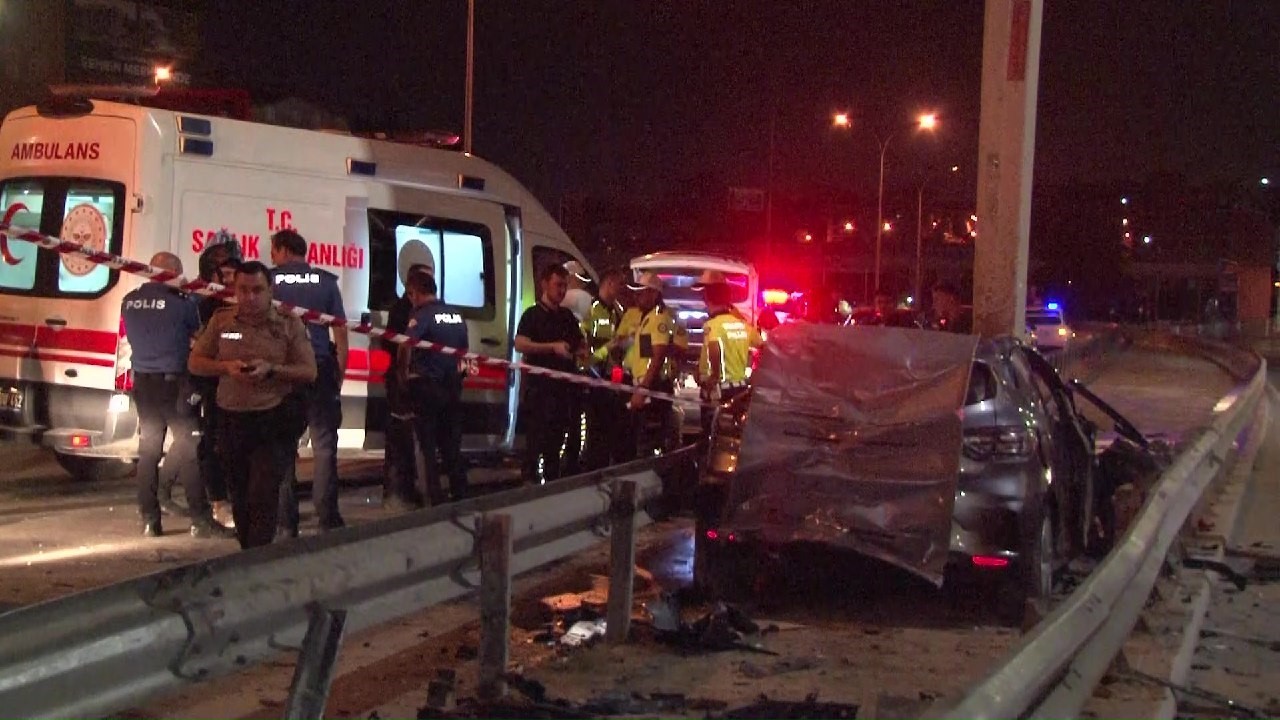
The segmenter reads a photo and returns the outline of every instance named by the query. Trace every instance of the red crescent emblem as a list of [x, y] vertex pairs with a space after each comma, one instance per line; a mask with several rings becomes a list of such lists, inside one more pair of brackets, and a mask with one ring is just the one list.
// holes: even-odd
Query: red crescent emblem
[[[5, 232], [0, 231], [0, 257], [9, 265], [17, 265], [20, 261], [10, 253], [8, 245], [8, 238]], [[0, 222], [0, 224], [8, 225], [17, 212], [28, 210], [27, 206], [20, 202], [14, 204], [8, 208]]]

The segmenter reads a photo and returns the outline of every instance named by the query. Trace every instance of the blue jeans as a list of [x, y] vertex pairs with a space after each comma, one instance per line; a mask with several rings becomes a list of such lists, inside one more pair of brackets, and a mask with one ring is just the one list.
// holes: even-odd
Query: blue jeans
[[[331, 529], [345, 525], [338, 507], [337, 432], [342, 420], [340, 393], [340, 382], [337, 376], [337, 364], [332, 356], [317, 358], [317, 380], [306, 389], [306, 417], [313, 453], [313, 474], [312, 497], [321, 529]], [[280, 489], [281, 524], [291, 530], [297, 530], [299, 521], [296, 468], [296, 463], [289, 468], [287, 476]]]

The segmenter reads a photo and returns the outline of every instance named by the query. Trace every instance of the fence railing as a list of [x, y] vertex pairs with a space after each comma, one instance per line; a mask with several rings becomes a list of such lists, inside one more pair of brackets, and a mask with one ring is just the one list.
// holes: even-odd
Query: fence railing
[[189, 565], [0, 615], [0, 705], [6, 716], [58, 718], [108, 715], [296, 649], [301, 651], [286, 716], [320, 717], [342, 636], [471, 593], [479, 596], [483, 635], [480, 655], [483, 692], [498, 692], [505, 667], [511, 576], [575, 554], [612, 536], [612, 570], [608, 632], [610, 638], [625, 637], [630, 616], [634, 529], [650, 519], [644, 508], [661, 496], [663, 482], [657, 473], [679, 474], [693, 461], [693, 447], [537, 487], [523, 488]]

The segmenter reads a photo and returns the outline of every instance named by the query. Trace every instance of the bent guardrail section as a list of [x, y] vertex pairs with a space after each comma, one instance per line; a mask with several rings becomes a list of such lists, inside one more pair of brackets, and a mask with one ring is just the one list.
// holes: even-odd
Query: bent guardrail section
[[1254, 355], [1254, 373], [1241, 388], [1221, 402], [1222, 409], [1206, 431], [1165, 470], [1139, 515], [1120, 542], [1084, 583], [1017, 645], [1003, 663], [972, 689], [962, 701], [936, 716], [959, 719], [1034, 717], [1076, 717], [1133, 628], [1157, 578], [1161, 564], [1201, 495], [1220, 473], [1233, 442], [1251, 418], [1266, 389], [1266, 363]]
[[159, 695], [258, 663], [286, 650], [298, 650], [317, 611], [345, 613], [346, 631], [373, 626], [479, 590], [481, 549], [477, 534], [482, 522], [499, 514], [510, 517], [508, 577], [572, 555], [600, 542], [608, 533], [608, 523], [621, 517], [613, 497], [619, 487], [635, 493], [622, 508], [639, 523], [648, 521], [641, 509], [663, 491], [657, 469], [669, 469], [694, 457], [691, 446], [663, 457], [647, 459], [539, 487], [523, 488], [181, 567], [0, 615], [0, 707], [10, 717], [97, 717], [133, 707]]

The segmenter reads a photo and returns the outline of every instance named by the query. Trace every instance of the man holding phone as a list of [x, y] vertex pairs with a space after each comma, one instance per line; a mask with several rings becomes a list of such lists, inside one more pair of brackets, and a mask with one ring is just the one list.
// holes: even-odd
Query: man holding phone
[[216, 401], [220, 411], [217, 448], [231, 487], [235, 527], [242, 549], [271, 543], [274, 537], [279, 507], [279, 487], [293, 461], [305, 409], [285, 401], [299, 388], [315, 381], [317, 369], [307, 330], [299, 319], [272, 311], [271, 272], [256, 260], [242, 264], [235, 278], [236, 305], [217, 310], [193, 346], [187, 365], [192, 374], [218, 378]]

